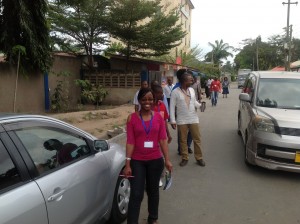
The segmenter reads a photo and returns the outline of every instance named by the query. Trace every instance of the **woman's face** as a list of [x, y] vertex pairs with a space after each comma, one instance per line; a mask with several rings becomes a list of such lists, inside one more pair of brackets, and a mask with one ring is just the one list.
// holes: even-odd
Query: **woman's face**
[[148, 82], [147, 81], [143, 81], [141, 87], [141, 88], [145, 88], [143, 89], [148, 88]]
[[163, 90], [156, 90], [158, 91], [154, 92], [155, 98], [157, 100], [163, 100]]
[[154, 100], [154, 98], [151, 92], [148, 92], [146, 95], [141, 98], [139, 102], [141, 106], [141, 109], [146, 110], [151, 110]]

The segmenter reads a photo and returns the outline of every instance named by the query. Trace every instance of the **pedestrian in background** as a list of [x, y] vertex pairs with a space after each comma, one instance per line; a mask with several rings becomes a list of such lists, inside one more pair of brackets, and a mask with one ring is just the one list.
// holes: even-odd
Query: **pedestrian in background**
[[[163, 93], [163, 95], [162, 100], [164, 104], [166, 107], [168, 113], [169, 115], [169, 106], [166, 95]], [[161, 86], [157, 80], [152, 80], [151, 83], [151, 88], [152, 90], [154, 86]]]
[[163, 91], [165, 96], [166, 96], [168, 104], [168, 106], [170, 106], [170, 102], [171, 92], [174, 86], [173, 82], [173, 78], [172, 76], [168, 76], [167, 79], [167, 85], [164, 86]]
[[206, 98], [207, 98], [211, 99], [211, 95], [210, 90], [211, 83], [213, 80], [213, 79], [209, 77], [206, 83], [207, 90], [206, 94]]
[[[129, 178], [131, 186], [131, 191], [128, 212], [127, 224], [136, 224], [138, 223], [141, 204], [144, 194], [145, 181], [146, 185], [148, 198], [148, 215], [147, 224], [153, 224], [157, 223], [158, 216], [159, 196], [159, 181], [165, 164], [166, 169], [170, 172], [172, 172], [172, 165], [169, 158], [167, 139], [164, 120], [159, 113], [152, 111], [154, 96], [150, 88], [141, 89], [138, 95], [138, 100], [141, 106], [140, 112], [135, 112], [128, 116], [127, 125], [126, 161], [126, 164], [123, 172], [126, 177]], [[162, 153], [164, 157], [163, 160]]]
[[153, 111], [160, 113], [165, 122], [166, 131], [168, 139], [168, 144], [170, 144], [172, 140], [172, 138], [168, 128], [168, 124], [169, 114], [165, 105], [162, 101], [163, 97], [163, 89], [162, 87], [158, 85], [154, 85], [152, 90], [154, 95]]
[[202, 98], [201, 85], [201, 81], [197, 79], [197, 75], [195, 74], [193, 74], [193, 83], [191, 87], [194, 89], [195, 93], [196, 100], [200, 103]]
[[229, 94], [229, 82], [227, 77], [224, 77], [223, 81], [222, 82], [222, 86], [223, 92], [222, 90], [223, 97], [224, 99], [224, 95], [227, 99], [227, 94]]
[[221, 88], [222, 90], [221, 84], [217, 77], [215, 77], [213, 81], [211, 83], [210, 90], [211, 98], [212, 106], [216, 106], [217, 104], [218, 97], [218, 93], [221, 93]]
[[[201, 139], [199, 125], [199, 119], [197, 114], [195, 108], [200, 108], [201, 104], [196, 101], [194, 89], [190, 87], [192, 83], [193, 78], [190, 72], [184, 72], [180, 78], [180, 87], [173, 90], [171, 95], [170, 110], [170, 122], [173, 129], [178, 128], [180, 135], [180, 141], [181, 155], [182, 159], [179, 165], [184, 167], [188, 162], [188, 148], [186, 139], [189, 131], [191, 132], [192, 139], [194, 143], [194, 155], [198, 165], [205, 166], [205, 163], [202, 157], [201, 143]], [[177, 115], [175, 120], [175, 106], [177, 109]]]
[[139, 111], [140, 109], [140, 104], [139, 104], [137, 96], [138, 96], [140, 90], [146, 88], [148, 88], [148, 82], [147, 80], [143, 80], [142, 82], [141, 80], [141, 86], [140, 88], [136, 93], [133, 100], [134, 108], [135, 111]]

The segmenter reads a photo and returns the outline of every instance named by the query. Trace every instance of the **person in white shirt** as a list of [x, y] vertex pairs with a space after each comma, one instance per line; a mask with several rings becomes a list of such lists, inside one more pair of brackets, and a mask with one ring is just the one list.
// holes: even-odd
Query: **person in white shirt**
[[211, 78], [209, 78], [207, 81], [206, 85], [208, 90], [207, 95], [208, 93], [207, 98], [209, 98], [210, 100], [211, 96], [210, 90], [211, 82], [214, 80]]
[[[181, 156], [182, 160], [179, 165], [184, 167], [188, 162], [188, 156], [187, 135], [190, 130], [194, 144], [194, 156], [196, 160], [198, 165], [205, 166], [205, 163], [203, 159], [201, 147], [201, 141], [199, 125], [199, 119], [195, 108], [200, 108], [201, 104], [196, 101], [195, 93], [194, 89], [190, 87], [192, 84], [193, 77], [192, 76], [192, 72], [185, 72], [181, 77], [179, 81], [180, 83], [180, 87], [173, 90], [171, 95], [170, 106], [170, 122], [173, 129], [178, 128], [180, 135], [180, 140]], [[175, 106], [176, 108], [176, 120], [175, 117]]]
[[170, 105], [170, 99], [172, 90], [174, 86], [173, 82], [173, 78], [172, 76], [168, 76], [167, 79], [167, 85], [165, 85], [165, 87], [163, 89], [164, 95], [166, 96], [169, 107]]

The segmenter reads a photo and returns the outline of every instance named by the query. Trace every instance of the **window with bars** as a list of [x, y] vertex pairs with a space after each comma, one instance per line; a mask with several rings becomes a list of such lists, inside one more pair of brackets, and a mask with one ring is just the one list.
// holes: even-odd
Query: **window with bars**
[[139, 73], [132, 73], [128, 74], [120, 73], [109, 73], [105, 72], [107, 73], [85, 74], [84, 78], [94, 84], [99, 84], [103, 86], [105, 88], [125, 88], [136, 87], [140, 87], [140, 83], [141, 79]]

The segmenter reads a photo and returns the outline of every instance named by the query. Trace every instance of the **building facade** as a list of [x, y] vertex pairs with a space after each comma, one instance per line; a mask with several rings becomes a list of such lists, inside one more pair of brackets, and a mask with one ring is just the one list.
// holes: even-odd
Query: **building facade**
[[194, 9], [194, 5], [193, 5], [191, 0], [162, 0], [162, 4], [166, 7], [167, 11], [172, 9], [177, 8], [180, 16], [180, 18], [178, 22], [182, 25], [182, 29], [186, 34], [187, 35], [180, 40], [180, 44], [174, 49], [173, 49], [171, 53], [176, 55], [176, 56], [180, 57], [181, 53], [189, 51], [191, 48], [191, 30], [192, 10]]

